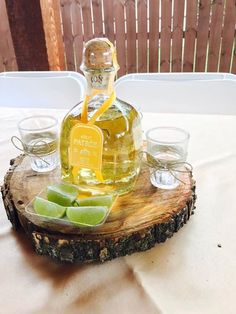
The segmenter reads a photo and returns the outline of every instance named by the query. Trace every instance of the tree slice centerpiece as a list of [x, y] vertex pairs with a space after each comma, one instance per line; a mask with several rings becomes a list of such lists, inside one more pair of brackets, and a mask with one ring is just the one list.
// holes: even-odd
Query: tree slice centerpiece
[[50, 184], [60, 181], [60, 169], [45, 174], [33, 172], [30, 167], [29, 157], [22, 155], [11, 161], [11, 167], [5, 176], [2, 188], [2, 195], [6, 211], [9, 219], [16, 230], [22, 228], [30, 239], [37, 254], [47, 255], [60, 262], [87, 262], [98, 261], [102, 262], [139, 251], [144, 251], [169, 238], [183, 226], [189, 219], [195, 207], [195, 183], [191, 175], [187, 173], [181, 173], [181, 179], [182, 183], [174, 190], [161, 190], [152, 186], [149, 177], [149, 169], [144, 166], [141, 171], [133, 191], [125, 195], [118, 197], [105, 224], [89, 230], [76, 227], [70, 228], [46, 226], [47, 224], [37, 223], [28, 216], [25, 206], [37, 195]]

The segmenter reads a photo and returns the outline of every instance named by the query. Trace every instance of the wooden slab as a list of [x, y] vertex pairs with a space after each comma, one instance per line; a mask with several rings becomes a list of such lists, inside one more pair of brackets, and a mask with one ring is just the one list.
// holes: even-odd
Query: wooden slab
[[84, 262], [99, 261], [103, 262], [114, 258], [139, 251], [144, 251], [151, 248], [157, 243], [163, 242], [170, 237], [182, 227], [189, 219], [195, 207], [195, 183], [192, 177], [188, 174], [182, 174], [181, 179], [186, 183], [179, 185], [175, 190], [160, 190], [152, 186], [149, 180], [149, 170], [144, 167], [136, 183], [134, 191], [119, 197], [112, 210], [105, 224], [93, 230], [86, 230], [75, 227], [66, 228], [62, 227], [57, 231], [44, 225], [36, 223], [29, 218], [25, 210], [26, 205], [43, 189], [50, 183], [60, 182], [60, 173], [58, 169], [47, 174], [39, 174], [31, 170], [28, 157], [22, 155], [11, 161], [11, 166], [5, 177], [2, 189], [2, 194], [5, 207], [8, 217], [15, 229], [23, 228], [31, 241], [37, 254], [47, 255], [60, 262]]

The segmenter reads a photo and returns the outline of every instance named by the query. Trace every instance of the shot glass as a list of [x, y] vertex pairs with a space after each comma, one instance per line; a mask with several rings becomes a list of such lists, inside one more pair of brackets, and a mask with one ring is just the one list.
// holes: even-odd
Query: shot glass
[[58, 157], [58, 123], [57, 119], [51, 116], [41, 115], [36, 115], [25, 118], [18, 123], [18, 128], [24, 148], [25, 152], [30, 156], [31, 163], [31, 167], [34, 171], [39, 172], [47, 172], [51, 171], [57, 167], [59, 158]]
[[173, 189], [177, 187], [180, 183], [178, 179], [180, 172], [184, 162], [186, 161], [189, 138], [190, 136], [188, 132], [180, 128], [172, 127], [157, 127], [151, 129], [147, 131], [146, 135], [147, 141], [147, 152], [157, 161], [160, 166], [155, 168], [150, 167], [150, 179], [153, 186], [163, 189]]

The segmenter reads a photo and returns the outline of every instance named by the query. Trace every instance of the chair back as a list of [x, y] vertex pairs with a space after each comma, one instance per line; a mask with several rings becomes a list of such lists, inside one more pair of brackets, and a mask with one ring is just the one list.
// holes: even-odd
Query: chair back
[[176, 74], [172, 73], [144, 73], [142, 74], [128, 74], [118, 79], [115, 84], [116, 91], [119, 98], [130, 103], [142, 112], [184, 113], [215, 114], [225, 114], [236, 115], [236, 100], [235, 96], [236, 86], [236, 75], [231, 74], [209, 73], [180, 73]]
[[24, 107], [53, 108], [63, 109], [66, 108], [71, 108], [84, 98], [86, 83], [84, 76], [75, 72], [63, 72], [53, 71], [49, 72], [45, 71], [46, 72], [8, 72], [0, 73], [0, 107]]

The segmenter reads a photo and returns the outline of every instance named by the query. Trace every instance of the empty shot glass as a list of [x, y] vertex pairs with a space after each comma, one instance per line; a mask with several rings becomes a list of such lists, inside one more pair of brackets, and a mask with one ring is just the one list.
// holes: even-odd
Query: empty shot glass
[[51, 116], [43, 115], [38, 115], [25, 118], [18, 123], [18, 128], [25, 153], [29, 155], [31, 160], [31, 167], [34, 171], [41, 172], [48, 172], [56, 168], [58, 164], [58, 123], [57, 119]]
[[[188, 132], [180, 128], [172, 127], [157, 127], [151, 129], [147, 131], [146, 135], [147, 141], [147, 161], [150, 166], [150, 179], [153, 186], [163, 189], [174, 189], [179, 185], [180, 181], [178, 178], [181, 170], [183, 167], [187, 157], [187, 151], [189, 139], [190, 136]], [[148, 158], [153, 160], [151, 162]]]

